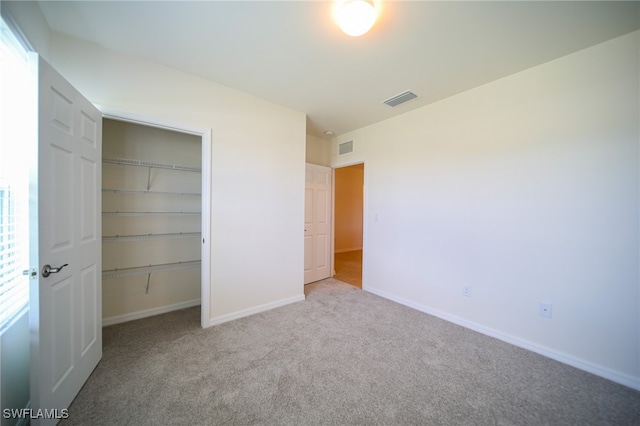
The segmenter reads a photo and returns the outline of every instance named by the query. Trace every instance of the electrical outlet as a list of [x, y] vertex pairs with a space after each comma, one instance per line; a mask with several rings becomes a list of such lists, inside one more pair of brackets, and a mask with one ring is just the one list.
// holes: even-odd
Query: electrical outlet
[[463, 295], [466, 297], [471, 297], [471, 286], [466, 284], [465, 284], [463, 288]]
[[539, 315], [542, 317], [548, 318], [552, 318], [552, 304], [543, 302], [539, 302]]

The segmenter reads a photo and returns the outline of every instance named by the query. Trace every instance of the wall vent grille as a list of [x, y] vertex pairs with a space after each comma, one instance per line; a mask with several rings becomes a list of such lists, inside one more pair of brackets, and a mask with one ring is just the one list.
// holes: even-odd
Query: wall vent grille
[[338, 149], [338, 153], [339, 155], [343, 155], [348, 154], [353, 152], [353, 141], [354, 140], [350, 141], [339, 144]]
[[401, 93], [386, 100], [382, 102], [392, 107], [394, 107], [411, 100], [417, 98], [417, 95], [410, 91], [406, 91], [402, 93]]

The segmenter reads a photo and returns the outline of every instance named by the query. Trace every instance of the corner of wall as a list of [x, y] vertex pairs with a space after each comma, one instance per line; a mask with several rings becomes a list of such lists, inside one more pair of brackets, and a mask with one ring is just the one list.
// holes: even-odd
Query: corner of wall
[[331, 140], [318, 137], [313, 135], [307, 134], [306, 137], [306, 162], [309, 163], [325, 166], [329, 166], [331, 159]]
[[14, 25], [17, 27], [12, 29], [29, 44], [29, 47], [39, 54], [50, 63], [51, 48], [50, 50], [51, 31], [47, 22], [37, 2], [33, 1], [4, 1], [2, 5], [1, 15], [10, 25]]

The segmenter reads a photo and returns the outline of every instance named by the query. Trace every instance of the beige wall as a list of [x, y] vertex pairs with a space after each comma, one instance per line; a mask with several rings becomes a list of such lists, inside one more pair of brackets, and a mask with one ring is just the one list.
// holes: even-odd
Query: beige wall
[[30, 23], [23, 28], [29, 38], [41, 40], [35, 47], [49, 50], [46, 58], [61, 74], [93, 103], [130, 114], [193, 127], [211, 129], [212, 140], [211, 167], [211, 270], [209, 323], [213, 324], [303, 299], [303, 237], [306, 118], [304, 113], [288, 109], [188, 74], [140, 59], [116, 53], [95, 45], [56, 33], [48, 34], [47, 27], [31, 25], [33, 8], [17, 3], [11, 7], [18, 23]]
[[[640, 389], [639, 195], [639, 173], [639, 32], [635, 32], [342, 136], [334, 141], [332, 167], [364, 160], [367, 166], [366, 189], [364, 288], [409, 305], [531, 349]], [[336, 156], [337, 143], [355, 139], [355, 151], [348, 158]], [[538, 302], [553, 303], [553, 319], [538, 316]], [[463, 285], [471, 285], [472, 297], [463, 297]]]
[[211, 236], [211, 322], [216, 323], [257, 310], [303, 299], [303, 241], [302, 237], [306, 124], [305, 114], [289, 110], [195, 77], [151, 63], [122, 55], [61, 35], [52, 37], [53, 66], [93, 102], [140, 115], [212, 129]]
[[322, 138], [307, 134], [306, 139], [306, 162], [319, 165], [329, 166], [331, 161], [331, 141], [328, 139]]
[[[364, 278], [365, 289], [640, 389], [639, 201], [639, 32], [635, 32], [334, 139], [331, 167], [362, 160], [367, 163]], [[113, 52], [54, 33], [47, 59], [93, 102], [129, 112], [212, 129], [212, 245], [211, 320], [221, 320], [295, 300], [302, 296], [303, 201], [306, 116], [175, 70]], [[40, 27], [23, 28], [45, 55], [48, 41]], [[354, 138], [356, 151], [347, 159], [336, 156], [336, 144]], [[542, 318], [537, 315], [538, 301], [553, 303], [553, 319]], [[472, 298], [461, 296], [464, 284], [472, 286]], [[18, 22], [29, 22], [34, 17], [24, 13]]]
[[335, 206], [334, 210], [335, 214], [335, 229], [334, 234], [335, 238], [334, 249], [336, 253], [358, 250], [362, 249], [363, 221], [363, 196], [364, 174], [364, 164], [357, 165], [335, 169]]

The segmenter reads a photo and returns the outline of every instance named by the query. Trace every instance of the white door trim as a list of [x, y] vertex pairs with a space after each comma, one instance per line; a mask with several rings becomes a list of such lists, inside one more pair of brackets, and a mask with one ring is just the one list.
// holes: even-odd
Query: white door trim
[[209, 326], [211, 316], [210, 305], [211, 272], [210, 268], [211, 260], [211, 235], [210, 231], [211, 217], [211, 155], [212, 149], [211, 128], [204, 128], [154, 117], [140, 115], [100, 105], [95, 105], [102, 113], [104, 118], [127, 122], [200, 136], [202, 140], [202, 194], [201, 231], [203, 239], [201, 247], [201, 327], [205, 328]]

